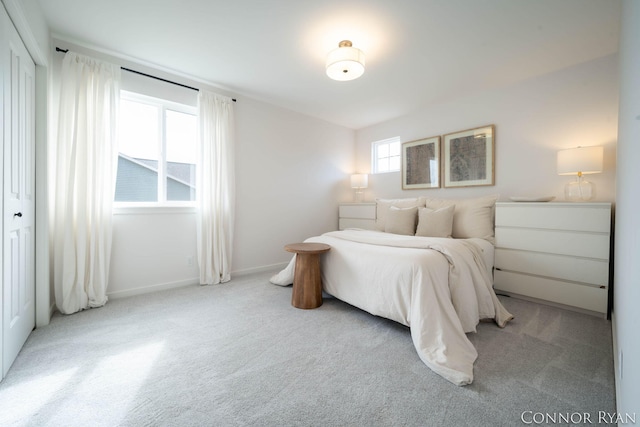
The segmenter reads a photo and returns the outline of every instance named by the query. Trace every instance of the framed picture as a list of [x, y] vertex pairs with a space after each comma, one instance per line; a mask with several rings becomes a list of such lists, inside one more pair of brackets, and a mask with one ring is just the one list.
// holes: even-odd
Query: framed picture
[[436, 188], [440, 188], [440, 137], [436, 136], [419, 140], [408, 142], [402, 144], [402, 189], [415, 189]]
[[443, 167], [444, 187], [458, 187], [473, 186], [494, 185], [494, 156], [495, 138], [494, 125], [487, 126], [444, 135], [443, 140]]

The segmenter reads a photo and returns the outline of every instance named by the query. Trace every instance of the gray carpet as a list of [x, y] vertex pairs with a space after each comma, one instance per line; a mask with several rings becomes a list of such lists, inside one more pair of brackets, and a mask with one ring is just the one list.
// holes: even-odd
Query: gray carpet
[[481, 323], [477, 334], [468, 335], [478, 350], [474, 384], [458, 388], [430, 371], [418, 358], [407, 327], [368, 314], [330, 297], [316, 310], [299, 310], [290, 306], [291, 288], [268, 284], [270, 272], [238, 278], [227, 284], [204, 287], [194, 286], [108, 302], [107, 306], [68, 316], [55, 315], [50, 325], [34, 331], [0, 387], [0, 425], [5, 426], [497, 426], [521, 425], [522, 412], [567, 414], [588, 413], [595, 425], [598, 411], [615, 412], [615, 403], [610, 322], [603, 319], [501, 296], [504, 306], [517, 317], [503, 330], [490, 323]]

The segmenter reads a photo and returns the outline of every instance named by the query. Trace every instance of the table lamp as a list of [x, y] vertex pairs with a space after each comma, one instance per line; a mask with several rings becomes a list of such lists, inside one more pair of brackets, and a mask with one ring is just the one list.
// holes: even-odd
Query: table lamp
[[558, 175], [576, 175], [576, 180], [565, 184], [565, 199], [568, 201], [578, 202], [591, 200], [595, 194], [595, 188], [594, 184], [583, 179], [583, 175], [603, 172], [603, 147], [599, 146], [591, 146], [587, 147], [579, 147], [557, 151], [557, 171]]
[[355, 190], [354, 195], [354, 201], [357, 203], [362, 203], [363, 189], [368, 187], [368, 174], [351, 174], [351, 187]]

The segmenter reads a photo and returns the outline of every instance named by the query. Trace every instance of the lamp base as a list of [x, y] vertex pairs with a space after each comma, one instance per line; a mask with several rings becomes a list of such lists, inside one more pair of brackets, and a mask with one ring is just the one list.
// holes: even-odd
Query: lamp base
[[357, 203], [362, 203], [363, 199], [363, 191], [360, 189], [356, 189], [354, 192], [354, 202]]
[[565, 185], [565, 200], [573, 202], [577, 202], [588, 201], [594, 198], [595, 192], [595, 187], [593, 183], [584, 180], [581, 176], [576, 181], [570, 182]]

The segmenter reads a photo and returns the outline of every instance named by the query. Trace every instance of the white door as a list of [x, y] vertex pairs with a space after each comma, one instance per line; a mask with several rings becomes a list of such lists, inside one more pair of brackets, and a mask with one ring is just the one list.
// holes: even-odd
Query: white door
[[35, 65], [15, 29], [3, 10], [1, 20], [4, 36], [1, 45], [2, 56], [3, 116], [3, 164], [2, 284], [2, 378], [6, 374], [35, 325], [35, 297], [34, 198], [34, 169], [35, 165], [34, 148], [35, 130], [34, 113]]

